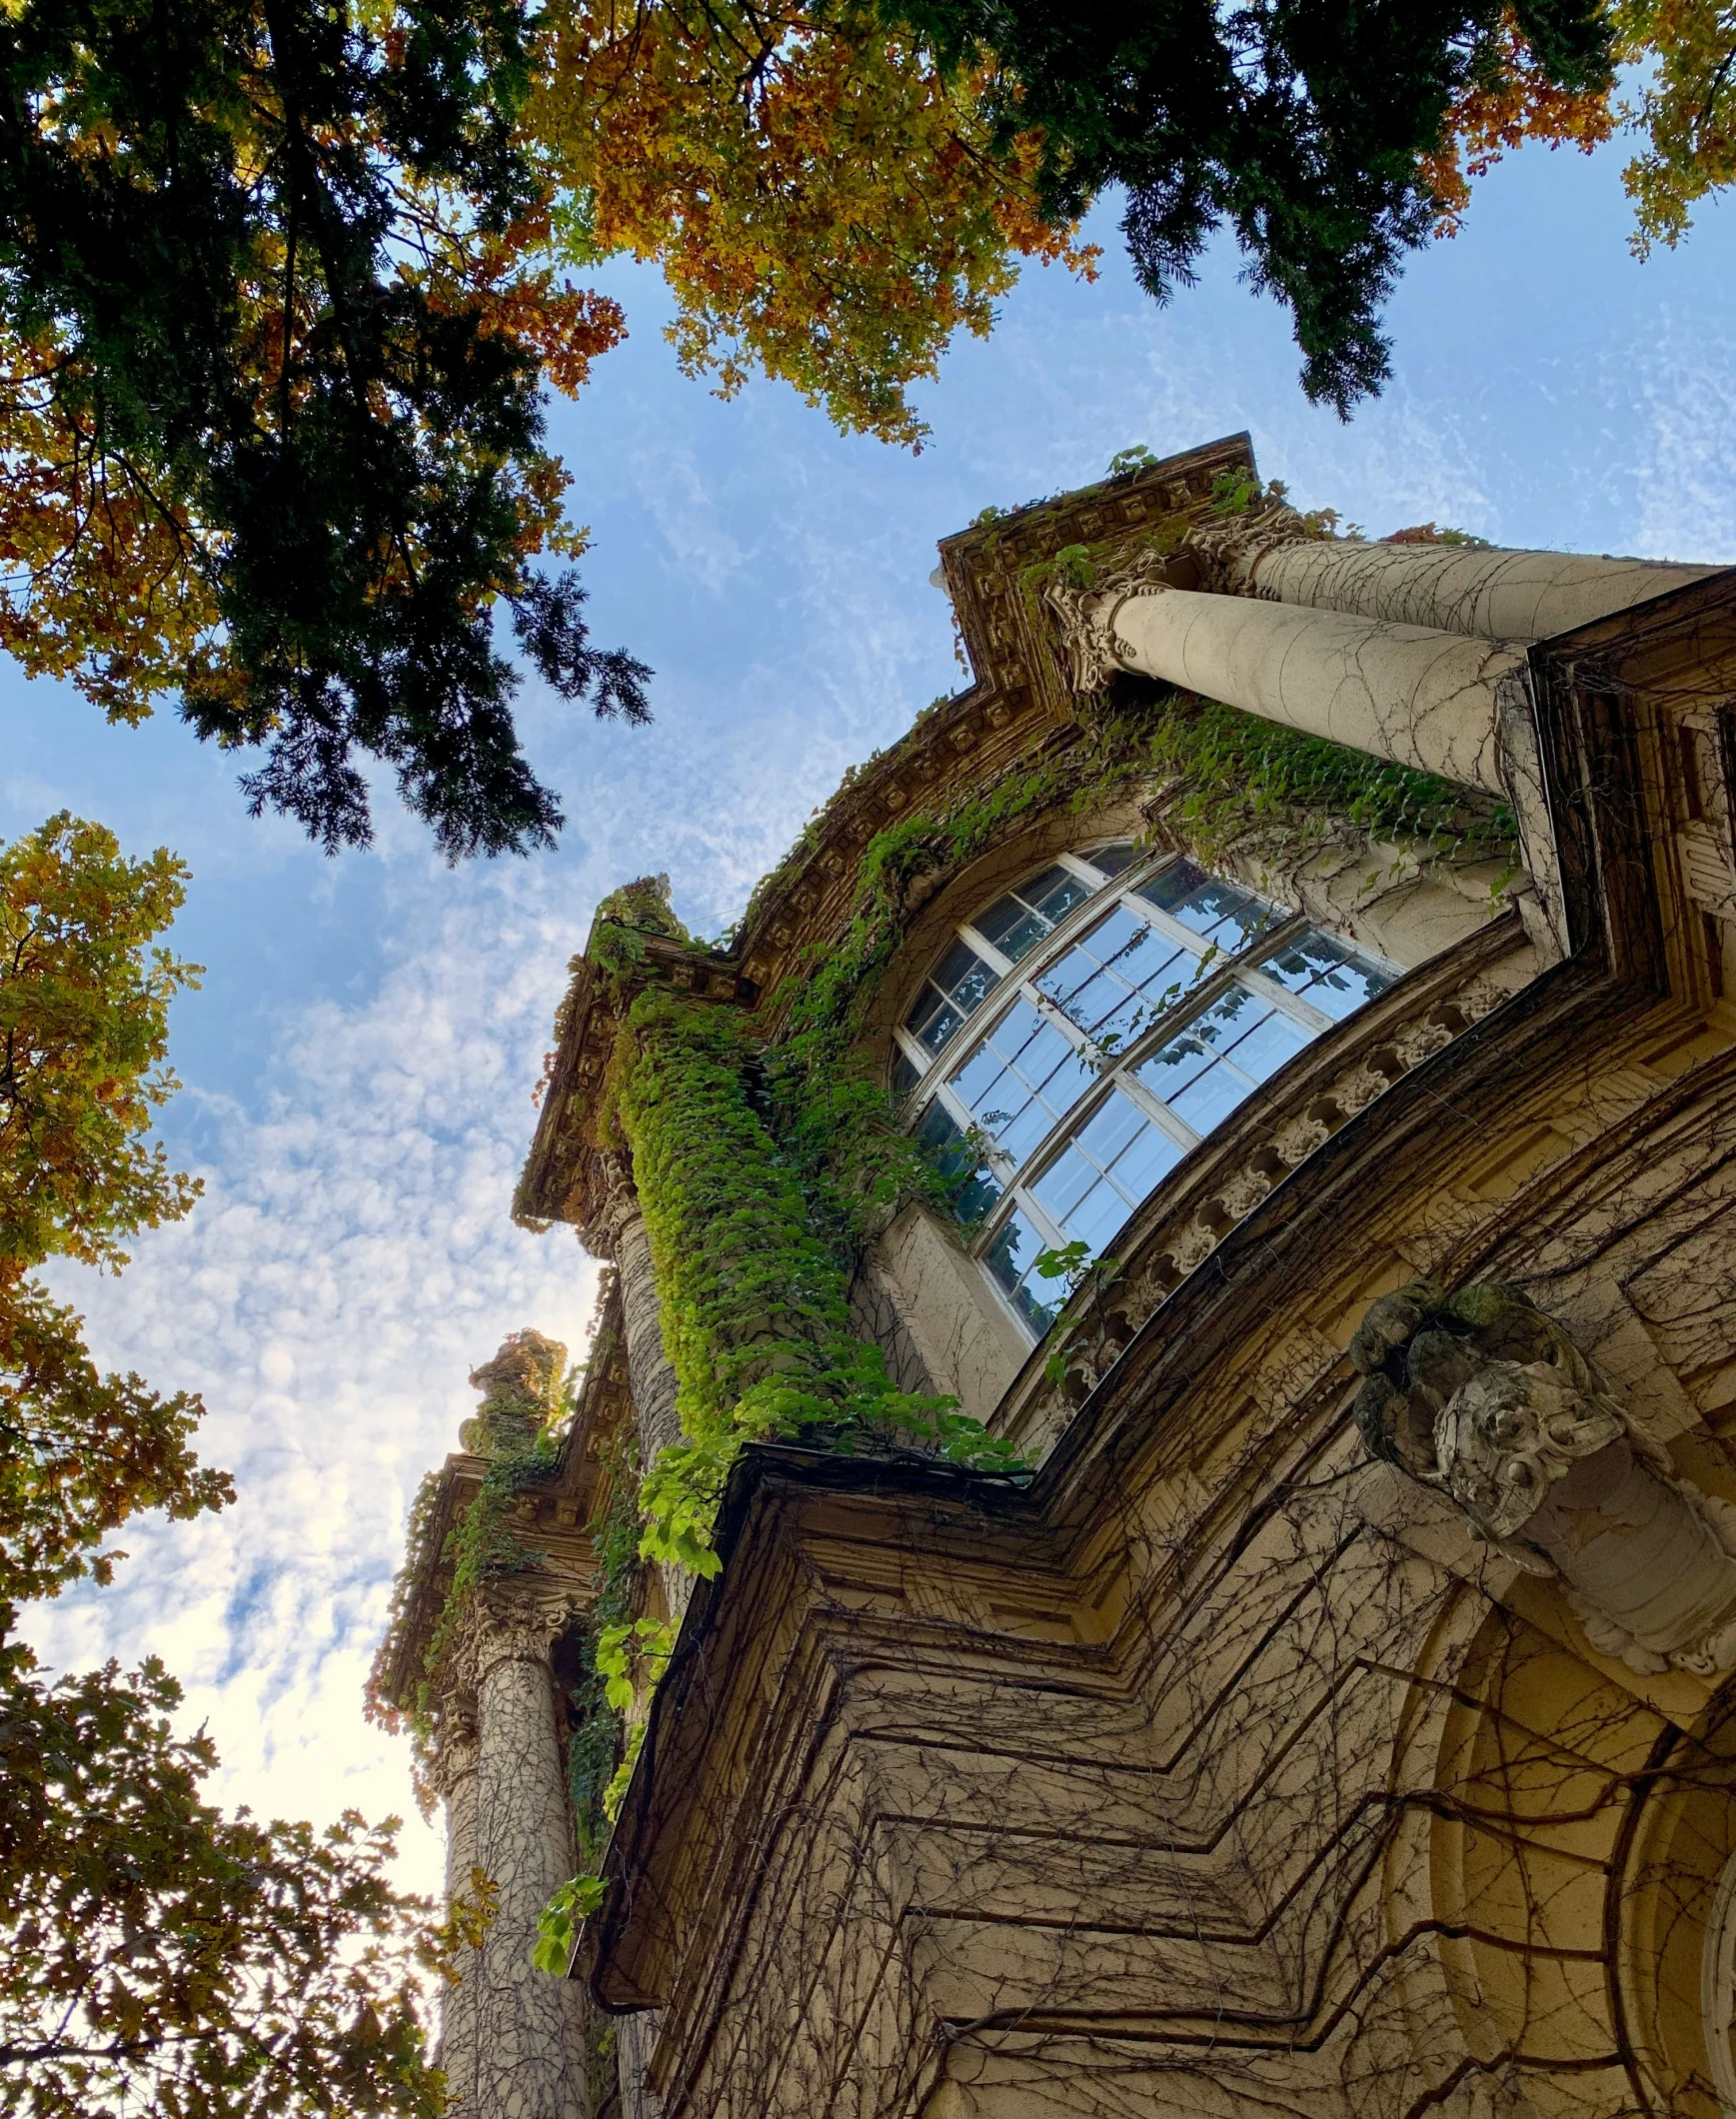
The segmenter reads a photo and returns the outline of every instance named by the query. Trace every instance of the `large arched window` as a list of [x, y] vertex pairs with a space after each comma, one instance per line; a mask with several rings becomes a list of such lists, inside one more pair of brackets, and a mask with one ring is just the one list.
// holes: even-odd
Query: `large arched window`
[[1058, 1307], [1060, 1282], [1032, 1275], [1039, 1254], [1078, 1243], [1083, 1258], [1098, 1256], [1125, 1219], [1187, 1152], [1292, 1056], [1393, 982], [1397, 971], [1239, 886], [1210, 876], [1182, 856], [1151, 857], [1120, 841], [1056, 859], [954, 932], [895, 1031], [894, 1087], [914, 1111], [914, 1128], [954, 1178], [953, 1203], [996, 1287], [1028, 1330], [1041, 1333]]

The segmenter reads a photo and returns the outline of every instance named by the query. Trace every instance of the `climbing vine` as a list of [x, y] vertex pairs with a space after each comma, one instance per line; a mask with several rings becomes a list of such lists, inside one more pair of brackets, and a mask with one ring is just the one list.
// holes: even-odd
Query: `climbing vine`
[[[881, 1349], [851, 1331], [850, 1278], [868, 1241], [907, 1198], [945, 1199], [948, 1180], [901, 1127], [890, 1094], [862, 1052], [875, 995], [933, 885], [1060, 804], [1085, 814], [1136, 788], [1148, 815], [1208, 860], [1253, 834], [1281, 830], [1296, 847], [1327, 834], [1403, 839], [1432, 859], [1481, 858], [1511, 847], [1512, 817], [1469, 791], [1187, 696], [1126, 688], [1087, 709], [1039, 752], [943, 811], [910, 813], [868, 842], [844, 934], [807, 952], [755, 1017], [654, 987], [628, 1006], [594, 1110], [593, 1140], [629, 1151], [647, 1227], [683, 1437], [646, 1466], [635, 1495], [626, 1479], [602, 1524], [605, 1590], [592, 1624], [592, 1669], [577, 1692], [570, 1766], [584, 1872], [551, 1901], [540, 1932], [538, 1962], [564, 1970], [580, 1923], [601, 1901], [600, 1857], [647, 1728], [646, 1710], [675, 1643], [667, 1620], [633, 1613], [634, 1563], [643, 1558], [716, 1575], [715, 1518], [732, 1467], [750, 1440], [801, 1436], [840, 1450], [917, 1448], [975, 1468], [1018, 1470], [1016, 1455], [946, 1398], [905, 1393], [894, 1386]], [[620, 1002], [643, 977], [648, 932], [688, 940], [668, 909], [667, 881], [656, 878], [616, 895], [594, 935], [591, 962]], [[1052, 562], [1086, 572], [1095, 561], [1083, 547]], [[1248, 504], [1240, 488], [1217, 497], [1226, 511]]]
[[1155, 709], [1145, 753], [1145, 766], [1163, 785], [1161, 803], [1165, 824], [1205, 863], [1221, 858], [1251, 831], [1276, 826], [1297, 853], [1336, 830], [1406, 842], [1430, 858], [1514, 859], [1517, 824], [1510, 807], [1442, 779], [1211, 702], [1170, 694]]
[[620, 1123], [630, 1145], [662, 1305], [664, 1341], [677, 1378], [682, 1441], [665, 1448], [641, 1480], [642, 1553], [710, 1575], [719, 1569], [711, 1531], [728, 1472], [748, 1440], [820, 1430], [837, 1449], [925, 1443], [955, 1462], [1010, 1463], [1010, 1452], [956, 1412], [952, 1399], [903, 1393], [891, 1381], [881, 1349], [850, 1332], [847, 1268], [810, 1221], [808, 1196], [751, 1091], [756, 1062], [736, 1013], [651, 992], [636, 1000], [626, 1025], [636, 1053], [619, 1094]]

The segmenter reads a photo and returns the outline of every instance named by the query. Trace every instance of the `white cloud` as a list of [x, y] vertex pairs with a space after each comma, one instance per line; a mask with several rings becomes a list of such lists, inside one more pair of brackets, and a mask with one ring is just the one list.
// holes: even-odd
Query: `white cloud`
[[1638, 419], [1633, 470], [1638, 500], [1637, 550], [1647, 556], [1729, 564], [1736, 548], [1736, 337], [1702, 318], [1671, 317], [1669, 328], [1643, 346], [1632, 345], [1623, 382], [1636, 395]]
[[[221, 1516], [186, 1525], [134, 1524], [125, 1540], [135, 1556], [112, 1590], [77, 1592], [35, 1613], [34, 1638], [60, 1667], [154, 1648], [188, 1684], [190, 1717], [208, 1720], [225, 1759], [224, 1792], [278, 1812], [327, 1816], [349, 1802], [377, 1814], [409, 1807], [405, 1749], [361, 1724], [360, 1687], [383, 1617], [408, 1502], [423, 1471], [456, 1444], [457, 1425], [474, 1402], [465, 1377], [507, 1331], [531, 1323], [579, 1348], [597, 1270], [564, 1230], [538, 1238], [511, 1226], [508, 1196], [534, 1120], [530, 1098], [567, 955], [550, 919], [526, 914], [511, 891], [481, 891], [444, 922], [436, 946], [398, 967], [364, 1007], [310, 1007], [291, 1025], [267, 1109], [252, 1118], [230, 1110], [205, 1197], [188, 1221], [145, 1237], [120, 1281], [58, 1276], [86, 1309], [98, 1358], [144, 1370], [161, 1388], [199, 1387], [209, 1408], [201, 1452], [235, 1471], [241, 1499]], [[417, 1828], [412, 1872], [433, 1881], [433, 1842]]]

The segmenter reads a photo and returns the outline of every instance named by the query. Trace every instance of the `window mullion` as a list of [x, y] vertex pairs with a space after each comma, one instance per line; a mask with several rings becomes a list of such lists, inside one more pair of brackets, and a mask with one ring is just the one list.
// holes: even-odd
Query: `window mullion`
[[1069, 1240], [1064, 1230], [1044, 1211], [1026, 1185], [1020, 1184], [1011, 1188], [1010, 1195], [1017, 1208], [1041, 1239], [1044, 1248], [1062, 1249]]
[[1063, 852], [1055, 855], [1055, 863], [1086, 884], [1096, 893], [1112, 885], [1113, 879], [1106, 876], [1082, 857]]
[[1019, 982], [1018, 996], [1027, 1001], [1041, 1019], [1053, 1026], [1069, 1045], [1094, 1067], [1101, 1068], [1107, 1057], [1095, 1043], [1072, 1020], [1058, 1004], [1036, 987], [1032, 977]]
[[1125, 1093], [1138, 1109], [1185, 1149], [1191, 1149], [1202, 1137], [1167, 1105], [1162, 1098], [1136, 1077], [1130, 1067], [1117, 1072], [1114, 1078], [1115, 1086]]
[[969, 948], [1003, 979], [1011, 976], [1014, 970], [1014, 961], [1008, 958], [974, 928], [967, 924], [961, 924], [956, 932]]
[[[1130, 908], [1142, 922], [1193, 956], [1197, 962], [1211, 946], [1207, 940], [1138, 895], [1137, 891], [1131, 889], [1122, 894], [1123, 898], [1137, 899], [1137, 903]], [[1220, 948], [1219, 956], [1226, 955]]]
[[919, 1075], [925, 1075], [934, 1062], [935, 1057], [900, 1025], [894, 1025], [892, 1033], [894, 1043], [899, 1051], [917, 1069]]
[[1334, 1027], [1334, 1019], [1253, 966], [1242, 967], [1237, 976], [1249, 989], [1316, 1035], [1320, 1035]]
[[982, 1143], [984, 1157], [1003, 1189], [1009, 1186], [1017, 1166], [1001, 1151], [991, 1135], [948, 1082], [942, 1080], [935, 1083], [935, 1097], [962, 1132], [968, 1135], [973, 1134]]

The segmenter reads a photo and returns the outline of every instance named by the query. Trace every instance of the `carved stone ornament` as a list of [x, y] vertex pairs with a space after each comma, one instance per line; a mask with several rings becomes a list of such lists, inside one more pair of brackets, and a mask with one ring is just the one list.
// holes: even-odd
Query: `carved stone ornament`
[[640, 1216], [641, 1210], [628, 1159], [621, 1153], [603, 1153], [596, 1156], [587, 1190], [589, 1214], [580, 1234], [585, 1247], [596, 1257], [617, 1263], [620, 1234], [627, 1219]]
[[1058, 575], [1045, 586], [1042, 596], [1055, 621], [1062, 657], [1073, 690], [1083, 696], [1097, 692], [1124, 666], [1115, 646], [1113, 627], [1116, 612], [1130, 596], [1197, 584], [1196, 566], [1186, 553], [1161, 553], [1149, 546], [1133, 551], [1115, 564], [1096, 571], [1088, 589]]
[[504, 1661], [546, 1664], [554, 1644], [578, 1607], [575, 1595], [529, 1578], [523, 1581], [505, 1580], [480, 1586], [449, 1660], [453, 1684], [458, 1694], [478, 1695], [489, 1673]]
[[437, 1795], [449, 1799], [461, 1784], [476, 1774], [478, 1763], [479, 1732], [473, 1702], [450, 1701], [442, 1715], [427, 1776], [428, 1784]]
[[1289, 544], [1322, 541], [1323, 531], [1282, 500], [1260, 500], [1243, 511], [1211, 517], [1190, 527], [1187, 548], [1195, 557], [1202, 576], [1201, 586], [1222, 593], [1258, 596], [1258, 590], [1250, 586], [1250, 572], [1265, 553]]
[[1485, 1282], [1453, 1292], [1420, 1280], [1375, 1301], [1351, 1345], [1351, 1359], [1364, 1378], [1355, 1402], [1355, 1420], [1370, 1451], [1451, 1500], [1479, 1538], [1528, 1571], [1559, 1578], [1592, 1646], [1646, 1673], [1677, 1667], [1707, 1676], [1736, 1666], [1736, 1509], [1678, 1474], [1670, 1458], [1558, 1324], [1516, 1290]]

